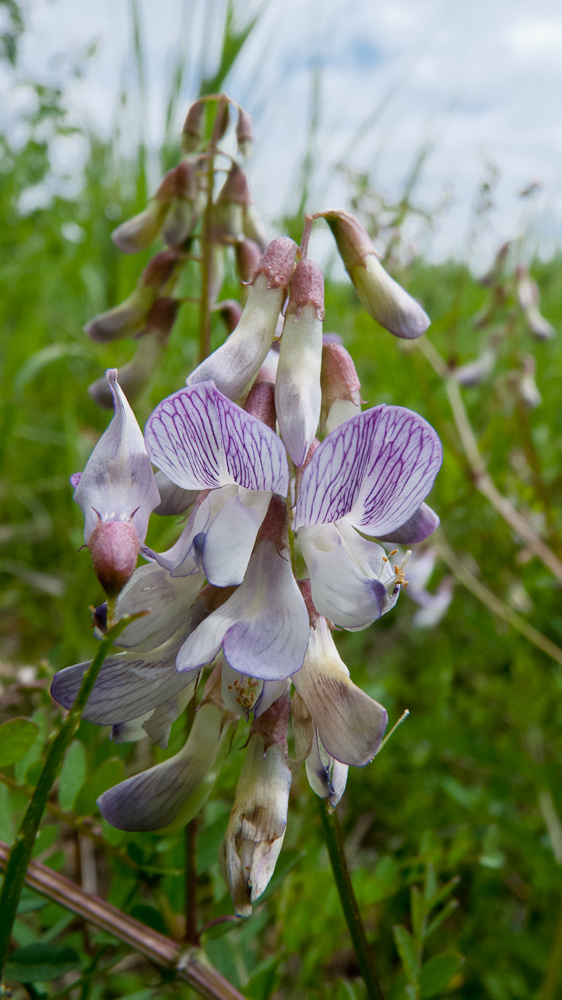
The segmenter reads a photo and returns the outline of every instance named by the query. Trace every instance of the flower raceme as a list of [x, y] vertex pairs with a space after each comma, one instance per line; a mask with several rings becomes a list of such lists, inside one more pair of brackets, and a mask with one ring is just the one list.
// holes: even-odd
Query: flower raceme
[[[188, 377], [186, 386], [162, 401], [147, 420], [144, 438], [113, 370], [107, 375], [116, 413], [81, 476], [72, 477], [86, 521], [85, 537], [115, 616], [151, 611], [126, 627], [116, 642], [119, 651], [106, 659], [83, 716], [86, 720], [111, 727], [114, 741], [135, 741], [146, 735], [165, 748], [173, 722], [194, 697], [203, 670], [215, 662], [185, 747], [175, 756], [105, 792], [98, 804], [107, 821], [125, 830], [177, 829], [191, 818], [208, 797], [240, 718], [252, 722], [247, 752], [221, 854], [221, 865], [238, 914], [248, 914], [270, 879], [284, 837], [291, 774], [286, 763], [291, 683], [295, 747], [314, 792], [336, 804], [345, 789], [348, 766], [364, 766], [379, 750], [387, 720], [385, 709], [354, 685], [332, 639], [333, 625], [348, 630], [364, 629], [394, 607], [405, 581], [404, 559], [392, 562], [385, 545], [409, 546], [428, 538], [440, 521], [426, 502], [443, 456], [437, 434], [421, 416], [400, 406], [378, 405], [361, 412], [360, 386], [351, 357], [335, 335], [322, 337], [323, 279], [319, 265], [299, 257], [294, 241], [281, 237], [268, 246], [258, 264], [243, 311], [227, 340]], [[394, 295], [394, 319], [385, 324], [403, 337], [420, 334], [423, 311], [388, 278], [385, 295]], [[165, 552], [156, 552], [145, 544], [150, 512], [187, 516], [177, 541]], [[53, 681], [52, 694], [65, 708], [74, 703], [87, 663], [61, 670]], [[309, 577], [298, 581], [294, 569], [302, 559]], [[148, 562], [133, 573], [139, 549]], [[97, 626], [104, 629], [104, 608], [95, 613]], [[282, 330], [279, 312], [288, 299]]]

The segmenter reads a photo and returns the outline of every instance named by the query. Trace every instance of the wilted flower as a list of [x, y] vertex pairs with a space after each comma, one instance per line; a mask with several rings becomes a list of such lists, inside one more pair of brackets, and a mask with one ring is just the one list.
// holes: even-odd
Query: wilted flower
[[430, 325], [429, 318], [423, 309], [384, 269], [379, 261], [379, 257], [368, 235], [354, 215], [342, 210], [319, 213], [320, 217], [325, 218], [331, 228], [344, 264], [355, 287], [361, 303], [370, 316], [395, 335], [407, 339], [420, 337]]
[[261, 895], [271, 879], [282, 845], [286, 829], [289, 793], [291, 784], [291, 773], [286, 763], [287, 749], [287, 730], [290, 702], [287, 691], [253, 725], [235, 795], [235, 799], [224, 840], [219, 851], [219, 860], [224, 877], [229, 887], [236, 914], [248, 917], [252, 911], [252, 905]]

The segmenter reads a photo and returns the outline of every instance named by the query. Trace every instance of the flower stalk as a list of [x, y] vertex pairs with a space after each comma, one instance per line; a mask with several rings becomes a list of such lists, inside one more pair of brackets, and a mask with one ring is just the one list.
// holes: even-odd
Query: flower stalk
[[358, 904], [355, 896], [347, 863], [341, 829], [335, 808], [330, 803], [328, 799], [319, 799], [319, 807], [327, 849], [333, 874], [347, 926], [350, 934], [361, 974], [364, 980], [369, 1000], [384, 1000], [384, 995], [377, 977], [372, 951], [368, 943]]

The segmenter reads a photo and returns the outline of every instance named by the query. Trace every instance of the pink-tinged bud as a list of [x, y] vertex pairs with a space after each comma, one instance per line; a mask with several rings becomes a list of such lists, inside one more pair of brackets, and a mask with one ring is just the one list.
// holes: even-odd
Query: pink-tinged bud
[[297, 467], [303, 464], [317, 429], [321, 410], [321, 396], [320, 377], [322, 357], [322, 320], [324, 316], [324, 283], [321, 267], [309, 259], [298, 262], [293, 275], [280, 348], [280, 355], [275, 387], [275, 403], [281, 436], [292, 460]]
[[321, 385], [322, 403], [320, 422], [322, 426], [326, 425], [326, 432], [329, 433], [346, 420], [361, 412], [361, 405], [360, 384], [353, 360], [347, 350], [340, 344], [326, 341], [324, 336], [322, 351]]
[[247, 412], [263, 422], [275, 432], [276, 427], [276, 418], [274, 394], [274, 384], [266, 381], [254, 382], [254, 384], [248, 394], [244, 407]]
[[252, 202], [245, 173], [238, 165], [234, 164], [230, 170], [213, 207], [213, 237], [223, 243], [228, 244], [241, 242], [243, 238], [243, 209]]
[[368, 235], [357, 219], [350, 213], [340, 210], [321, 213], [331, 228], [341, 257], [356, 290], [361, 303], [370, 316], [396, 336], [407, 339], [414, 339], [422, 335], [430, 325], [430, 319], [422, 308], [384, 269], [380, 263], [377, 253]]
[[279, 343], [275, 340], [267, 355], [256, 376], [256, 382], [262, 382], [260, 381], [275, 383], [279, 359]]
[[117, 595], [130, 578], [136, 566], [140, 548], [139, 538], [136, 529], [130, 521], [104, 522], [100, 521], [91, 534], [88, 542], [94, 570], [102, 586], [110, 598]]
[[212, 308], [212, 311], [219, 313], [224, 323], [228, 333], [232, 333], [238, 324], [242, 315], [242, 307], [234, 298], [217, 302]]
[[183, 265], [184, 259], [182, 253], [176, 250], [170, 249], [156, 254], [143, 270], [140, 280], [140, 284], [152, 289], [162, 296], [168, 295], [177, 280], [179, 271]]
[[236, 132], [236, 136], [238, 149], [242, 156], [247, 157], [251, 151], [253, 140], [253, 130], [252, 119], [248, 112], [240, 107], [238, 113], [238, 118]]
[[256, 243], [249, 239], [245, 239], [235, 245], [236, 264], [238, 276], [243, 283], [248, 283], [252, 281], [257, 267], [260, 261], [261, 255], [260, 249]]
[[259, 530], [256, 545], [264, 539], [272, 542], [278, 551], [288, 548], [288, 515], [285, 500], [277, 495], [273, 493], [267, 512]]
[[202, 101], [196, 101], [189, 107], [182, 131], [182, 152], [187, 155], [197, 150], [203, 138], [204, 122], [204, 115], [206, 103]]
[[224, 203], [237, 204], [243, 207], [248, 207], [253, 201], [249, 188], [246, 173], [237, 164], [233, 164], [229, 171], [224, 184], [219, 193], [217, 199], [217, 204]]
[[[178, 299], [162, 299], [157, 301], [148, 314], [147, 324], [133, 359], [120, 369], [119, 378], [120, 385], [130, 403], [134, 402], [148, 385], [156, 370], [167, 344], [168, 337], [180, 304]], [[112, 409], [114, 404], [112, 392], [104, 374], [87, 388], [90, 396], [101, 408]]]
[[84, 326], [85, 333], [92, 339], [102, 343], [133, 336], [144, 330], [148, 314], [156, 297], [156, 292], [152, 288], [140, 285], [123, 303], [95, 317]]
[[153, 199], [144, 211], [123, 223], [114, 230], [111, 235], [114, 243], [124, 254], [135, 254], [151, 245], [159, 236], [168, 210], [167, 205]]
[[230, 399], [235, 400], [239, 398], [250, 381], [254, 378], [266, 357], [273, 340], [280, 311], [282, 307], [293, 269], [297, 248], [293, 240], [284, 237], [273, 240], [259, 262], [240, 321], [226, 342], [201, 363], [187, 379], [187, 385], [211, 380], [215, 382], [217, 389]]

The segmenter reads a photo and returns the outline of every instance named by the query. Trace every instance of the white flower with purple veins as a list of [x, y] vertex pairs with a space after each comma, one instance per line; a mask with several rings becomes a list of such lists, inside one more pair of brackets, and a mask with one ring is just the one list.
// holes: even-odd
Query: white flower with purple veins
[[312, 599], [318, 612], [339, 626], [349, 630], [362, 630], [395, 605], [404, 578], [402, 566], [391, 566], [382, 547], [362, 537], [366, 535], [385, 541], [407, 544], [422, 541], [439, 525], [439, 517], [423, 502], [431, 488], [442, 461], [442, 448], [437, 434], [423, 418], [408, 409], [383, 404], [350, 419], [329, 434], [315, 452], [303, 475], [295, 522], [301, 547], [310, 575]]
[[217, 390], [213, 382], [202, 382], [177, 392], [159, 404], [147, 422], [145, 434], [146, 446], [151, 459], [173, 483], [185, 490], [208, 491], [188, 522], [181, 538], [171, 551], [160, 556], [151, 554], [175, 575], [187, 575], [201, 568], [209, 582], [220, 587], [242, 584], [258, 533], [274, 493], [287, 497], [289, 485], [288, 465], [285, 450], [279, 437], [261, 421], [247, 413]]
[[117, 369], [109, 369], [106, 374], [114, 401], [114, 417], [92, 453], [84, 471], [71, 477], [71, 483], [75, 488], [74, 499], [82, 509], [85, 519], [84, 539], [91, 551], [95, 572], [109, 595], [118, 593], [135, 568], [140, 548], [146, 537], [150, 514], [161, 501], [141, 431], [133, 412], [117, 380]]

